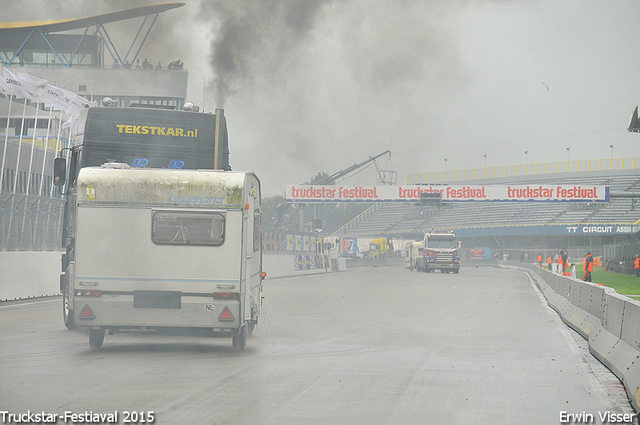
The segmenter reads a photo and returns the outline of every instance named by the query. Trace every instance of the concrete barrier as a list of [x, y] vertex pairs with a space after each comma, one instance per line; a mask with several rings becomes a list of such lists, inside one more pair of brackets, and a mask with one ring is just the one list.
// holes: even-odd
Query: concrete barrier
[[59, 277], [61, 269], [61, 252], [51, 251], [19, 251], [15, 252], [0, 252], [0, 300], [12, 300], [55, 295], [60, 293], [60, 283]]
[[550, 306], [557, 311], [565, 323], [575, 330], [589, 342], [590, 352], [614, 373], [622, 382], [636, 412], [640, 413], [640, 302], [616, 293], [612, 288], [606, 288], [595, 284], [557, 275], [536, 265], [520, 265], [516, 267], [526, 269], [537, 283]]
[[325, 263], [326, 268], [300, 268], [300, 262], [294, 254], [263, 254], [263, 270], [267, 275], [267, 279], [273, 278], [284, 277], [331, 272], [331, 265], [327, 260]]
[[[59, 277], [61, 270], [61, 252], [49, 251], [22, 251], [18, 252], [0, 252], [0, 301], [24, 299], [38, 297], [56, 295], [60, 294], [59, 285]], [[270, 255], [266, 254], [263, 257], [263, 269], [267, 274], [267, 278], [272, 278], [329, 272], [333, 271], [330, 264], [326, 263], [326, 268], [301, 268], [300, 258], [293, 254]], [[336, 262], [337, 270], [346, 270], [347, 266], [344, 260]]]

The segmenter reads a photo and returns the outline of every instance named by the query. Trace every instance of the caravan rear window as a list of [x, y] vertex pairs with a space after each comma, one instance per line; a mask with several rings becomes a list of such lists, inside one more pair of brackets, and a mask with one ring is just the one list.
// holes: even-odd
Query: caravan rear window
[[152, 239], [154, 243], [159, 244], [182, 245], [221, 245], [224, 241], [225, 219], [225, 213], [221, 212], [188, 212], [158, 211], [153, 214], [152, 225]]

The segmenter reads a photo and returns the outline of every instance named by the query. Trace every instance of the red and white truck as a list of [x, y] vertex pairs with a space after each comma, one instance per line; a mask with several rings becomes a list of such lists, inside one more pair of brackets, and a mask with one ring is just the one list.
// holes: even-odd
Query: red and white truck
[[439, 269], [442, 273], [459, 273], [460, 267], [460, 259], [459, 252], [461, 248], [461, 241], [457, 240], [455, 234], [450, 230], [434, 230], [425, 232], [424, 241], [424, 246], [422, 252], [422, 257], [418, 259], [416, 267], [417, 271], [432, 272]]

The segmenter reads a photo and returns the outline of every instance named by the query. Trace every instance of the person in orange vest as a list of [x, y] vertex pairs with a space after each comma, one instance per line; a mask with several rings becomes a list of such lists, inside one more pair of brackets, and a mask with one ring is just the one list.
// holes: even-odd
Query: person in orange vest
[[543, 258], [541, 253], [539, 253], [537, 258], [537, 262], [540, 267], [542, 266], [542, 260]]
[[636, 276], [639, 277], [640, 277], [640, 254], [638, 255], [636, 255], [634, 262], [634, 268], [636, 272]]
[[558, 271], [559, 274], [564, 275], [564, 255], [562, 250], [559, 250], [558, 257], [557, 261], [559, 266]]
[[552, 267], [553, 259], [551, 255], [549, 255], [547, 259], [548, 270], [551, 271], [552, 269]]
[[563, 266], [562, 275], [565, 276], [570, 276], [570, 272], [565, 272], [565, 271], [568, 267], [570, 270], [570, 265], [568, 262], [568, 253], [564, 251], [562, 251], [563, 262]]
[[592, 282], [592, 277], [591, 272], [593, 271], [594, 261], [592, 256], [590, 252], [588, 252], [587, 255], [583, 261], [583, 265], [585, 273], [584, 274], [583, 280], [588, 282]]

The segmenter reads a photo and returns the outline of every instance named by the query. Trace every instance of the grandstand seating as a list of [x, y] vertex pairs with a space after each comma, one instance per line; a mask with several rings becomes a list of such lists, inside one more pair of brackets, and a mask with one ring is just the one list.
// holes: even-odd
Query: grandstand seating
[[[537, 175], [476, 180], [463, 182], [470, 185], [513, 184], [580, 185], [584, 187], [592, 185], [602, 185], [610, 187], [610, 203], [542, 202], [473, 202], [443, 203], [441, 207], [432, 207], [400, 203], [383, 203], [364, 220], [354, 220], [352, 225], [346, 226], [334, 234], [353, 236], [370, 236], [384, 234], [395, 235], [419, 232], [432, 228], [465, 228], [515, 226], [573, 225], [584, 224], [633, 224], [640, 220], [640, 207], [635, 208], [636, 199], [630, 196], [636, 193], [640, 195], [640, 173], [636, 170], [609, 170], [593, 172], [578, 172], [549, 175]], [[625, 193], [628, 197], [615, 196]]]

